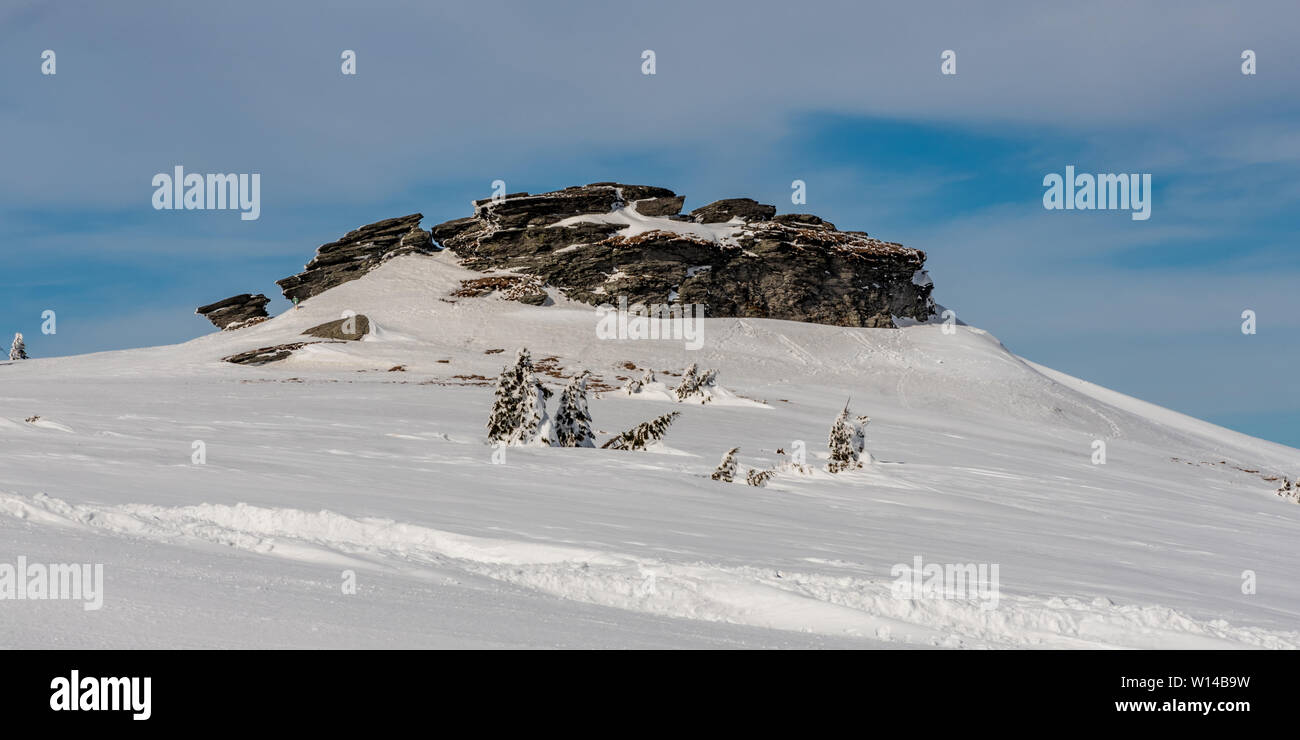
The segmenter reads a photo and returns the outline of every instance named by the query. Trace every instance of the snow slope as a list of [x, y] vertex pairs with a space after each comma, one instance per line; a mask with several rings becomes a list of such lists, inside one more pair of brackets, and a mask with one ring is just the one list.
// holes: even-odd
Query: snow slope
[[[688, 352], [683, 342], [598, 340], [594, 310], [554, 295], [556, 306], [533, 307], [496, 298], [449, 298], [470, 273], [442, 255], [403, 257], [262, 324], [170, 346], [0, 365], [0, 561], [104, 563], [105, 606], [96, 612], [65, 601], [0, 601], [0, 647], [114, 646], [389, 647], [1300, 647], [1299, 507], [1276, 496], [1267, 476], [1300, 473], [1300, 452], [1216, 427], [1026, 362], [979, 329], [916, 325], [897, 330], [854, 329], [769, 320], [706, 319], [704, 348]], [[484, 435], [492, 379], [520, 345], [569, 374], [587, 368], [611, 387], [650, 368], [670, 384], [689, 362], [716, 369], [730, 404], [685, 404], [608, 390], [590, 400], [599, 440], [667, 410], [681, 411], [659, 454], [580, 449], [510, 448], [498, 465]], [[896, 599], [890, 569], [919, 556], [927, 562], [998, 565], [1001, 597], [993, 610], [967, 599]], [[373, 332], [362, 342], [309, 345], [281, 363], [249, 368], [219, 361], [235, 352], [306, 339], [299, 332], [351, 310], [369, 316]], [[877, 464], [835, 477], [821, 470], [830, 423], [849, 397], [855, 413], [871, 415], [867, 445]], [[741, 467], [769, 467], [804, 440], [814, 474], [780, 474], [763, 489], [708, 478], [725, 450], [739, 445]], [[1091, 463], [1096, 439], [1106, 442], [1107, 464]], [[345, 570], [356, 574], [357, 594], [341, 593]], [[191, 462], [194, 441], [205, 444], [206, 465]], [[1255, 573], [1257, 592], [1243, 593], [1243, 571]]]

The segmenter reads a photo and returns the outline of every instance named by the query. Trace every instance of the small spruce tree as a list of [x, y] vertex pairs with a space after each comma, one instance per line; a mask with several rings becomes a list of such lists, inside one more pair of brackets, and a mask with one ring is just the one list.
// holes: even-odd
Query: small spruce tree
[[523, 397], [525, 372], [531, 369], [531, 362], [526, 349], [520, 349], [514, 365], [504, 367], [496, 382], [493, 405], [487, 425], [489, 441], [510, 444], [522, 423], [522, 403]]
[[746, 477], [746, 483], [751, 486], [760, 487], [766, 487], [767, 481], [776, 475], [776, 471], [772, 469], [765, 470], [751, 469], [748, 470]]
[[861, 460], [865, 450], [865, 426], [869, 421], [869, 417], [864, 416], [852, 417], [847, 404], [837, 417], [830, 431], [828, 442], [830, 457], [827, 469], [833, 474], [861, 467]]
[[710, 477], [714, 480], [732, 483], [737, 470], [737, 463], [735, 456], [739, 451], [740, 447], [734, 447], [724, 454], [720, 463]]
[[552, 394], [534, 375], [531, 357], [527, 349], [522, 347], [518, 353], [514, 365], [503, 368], [497, 380], [493, 406], [487, 425], [489, 440], [496, 443], [550, 445], [553, 441], [553, 434], [549, 417], [546, 410], [546, 402]]
[[554, 394], [534, 375], [530, 372], [525, 381], [524, 396], [522, 404], [523, 414], [523, 422], [516, 437], [517, 444], [543, 446], [555, 446], [555, 433], [546, 406], [548, 400]]
[[681, 381], [674, 392], [678, 401], [682, 401], [693, 395], [698, 391], [699, 385], [698, 369], [696, 364], [692, 362], [683, 373]]
[[602, 445], [601, 449], [630, 450], [635, 451], [644, 450], [647, 445], [658, 441], [663, 437], [669, 427], [681, 412], [671, 412], [639, 425], [612, 438]]
[[690, 367], [686, 368], [685, 372], [681, 374], [681, 381], [673, 391], [677, 396], [677, 401], [683, 401], [695, 392], [699, 385], [699, 377], [695, 376], [695, 372], [698, 372], [698, 368], [695, 368], [695, 363], [690, 363]]
[[866, 454], [865, 447], [865, 428], [870, 421], [868, 416], [863, 415], [855, 417], [853, 428], [852, 445], [856, 460], [861, 463], [863, 460], [863, 455]]
[[16, 333], [12, 343], [8, 358], [12, 361], [28, 359], [25, 349], [25, 345], [22, 333]]
[[588, 409], [586, 384], [589, 373], [584, 371], [572, 379], [561, 394], [555, 425], [557, 445], [563, 447], [594, 447], [594, 437], [590, 428], [591, 419]]

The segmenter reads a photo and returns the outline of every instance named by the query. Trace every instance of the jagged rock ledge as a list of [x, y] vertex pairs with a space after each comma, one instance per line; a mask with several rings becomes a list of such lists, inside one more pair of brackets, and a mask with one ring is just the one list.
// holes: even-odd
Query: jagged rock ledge
[[629, 304], [678, 302], [704, 305], [706, 316], [762, 317], [848, 326], [893, 327], [895, 316], [926, 322], [934, 311], [924, 252], [870, 237], [866, 232], [837, 230], [834, 225], [810, 214], [776, 215], [776, 208], [747, 199], [720, 200], [680, 216], [683, 197], [663, 188], [612, 183], [598, 183], [535, 195], [520, 193], [474, 202], [475, 215], [433, 226], [432, 239], [452, 251], [472, 270], [508, 270], [534, 276], [574, 300], [598, 305], [626, 295]]
[[263, 294], [250, 295], [246, 293], [228, 298], [196, 309], [196, 314], [204, 316], [220, 330], [233, 330], [252, 325], [266, 319], [268, 315], [266, 309], [269, 299]]
[[290, 300], [304, 300], [345, 282], [359, 278], [380, 264], [398, 255], [417, 253], [430, 253], [434, 251], [429, 232], [418, 227], [424, 215], [417, 213], [402, 217], [388, 219], [353, 230], [340, 239], [319, 247], [315, 256], [305, 267], [303, 272], [277, 281], [285, 297]]
[[302, 342], [290, 343], [255, 349], [228, 356], [222, 358], [223, 361], [243, 365], [258, 366], [280, 361], [288, 358], [297, 350], [308, 345], [326, 343], [338, 343], [329, 341], [319, 341], [315, 342]]

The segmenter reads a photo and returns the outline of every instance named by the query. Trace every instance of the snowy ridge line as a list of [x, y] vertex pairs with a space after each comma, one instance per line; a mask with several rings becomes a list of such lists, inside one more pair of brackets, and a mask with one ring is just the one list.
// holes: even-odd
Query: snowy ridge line
[[191, 539], [264, 554], [330, 565], [381, 565], [351, 556], [380, 557], [382, 564], [409, 571], [411, 566], [437, 563], [575, 601], [667, 616], [824, 634], [847, 635], [919, 645], [967, 648], [1031, 647], [1120, 648], [1299, 648], [1300, 633], [1233, 626], [1222, 620], [1201, 621], [1164, 606], [1115, 605], [1106, 599], [1043, 598], [1002, 595], [998, 609], [984, 610], [975, 601], [893, 598], [890, 581], [698, 563], [676, 564], [582, 548], [470, 536], [379, 518], [353, 518], [326, 510], [316, 512], [242, 504], [169, 507], [139, 504], [112, 506], [72, 504], [40, 493], [32, 497], [0, 493], [0, 513], [39, 524], [83, 527], [118, 535], [160, 541]]

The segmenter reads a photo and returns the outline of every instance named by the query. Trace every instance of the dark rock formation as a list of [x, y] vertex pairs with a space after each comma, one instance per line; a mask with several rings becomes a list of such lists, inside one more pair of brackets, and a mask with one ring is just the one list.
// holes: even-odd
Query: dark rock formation
[[255, 319], [265, 319], [268, 315], [266, 309], [269, 300], [265, 295], [241, 294], [196, 309], [196, 313], [205, 317], [219, 329], [236, 329], [256, 323]]
[[684, 199], [671, 191], [663, 188], [604, 182], [585, 186], [576, 186], [553, 192], [535, 195], [524, 193], [510, 194], [499, 200], [487, 199], [474, 201], [475, 217], [447, 222], [433, 228], [433, 238], [441, 243], [464, 228], [486, 222], [499, 229], [511, 229], [548, 225], [569, 217], [587, 214], [605, 213], [628, 204], [648, 201], [646, 215], [673, 215], [679, 212]]
[[342, 318], [315, 326], [305, 330], [302, 334], [325, 339], [344, 340], [359, 340], [369, 333], [370, 324], [368, 318], [364, 315], [359, 314], [350, 318]]
[[685, 196], [675, 196], [671, 197], [649, 198], [636, 202], [636, 209], [639, 214], [650, 216], [674, 216], [680, 213], [685, 201]]
[[[475, 215], [432, 227], [433, 238], [454, 252], [468, 269], [498, 269], [527, 274], [557, 288], [571, 299], [592, 304], [613, 303], [625, 295], [629, 304], [703, 303], [706, 315], [773, 318], [849, 326], [894, 327], [893, 315], [926, 322], [933, 312], [932, 286], [923, 271], [925, 256], [922, 251], [869, 237], [865, 232], [843, 231], [815, 216], [802, 214], [775, 215], [775, 207], [743, 198], [718, 201], [691, 212], [691, 218], [675, 216], [682, 197], [661, 188], [601, 183], [536, 195], [514, 194], [497, 201], [475, 201]], [[633, 208], [637, 214], [667, 216], [659, 229], [635, 233], [625, 224], [583, 220], [580, 216], [614, 216], [621, 208]], [[725, 223], [738, 216], [743, 223], [728, 227]]]
[[224, 361], [243, 365], [258, 366], [286, 359], [295, 351], [310, 344], [333, 343], [337, 342], [325, 341], [321, 342], [300, 342], [284, 344], [261, 348], [240, 353], [222, 358]]
[[781, 214], [770, 219], [781, 224], [812, 226], [823, 226], [835, 231], [835, 225], [811, 214]]
[[430, 253], [434, 251], [429, 232], [418, 228], [423, 216], [419, 213], [397, 218], [388, 219], [356, 229], [337, 241], [322, 245], [302, 273], [277, 281], [287, 299], [305, 300], [335, 286], [358, 278], [385, 261], [395, 256], [412, 253]]
[[701, 223], [724, 223], [738, 217], [745, 221], [761, 221], [770, 219], [776, 214], [776, 207], [769, 205], [761, 204], [749, 198], [719, 200], [694, 210], [689, 214], [695, 221]]

